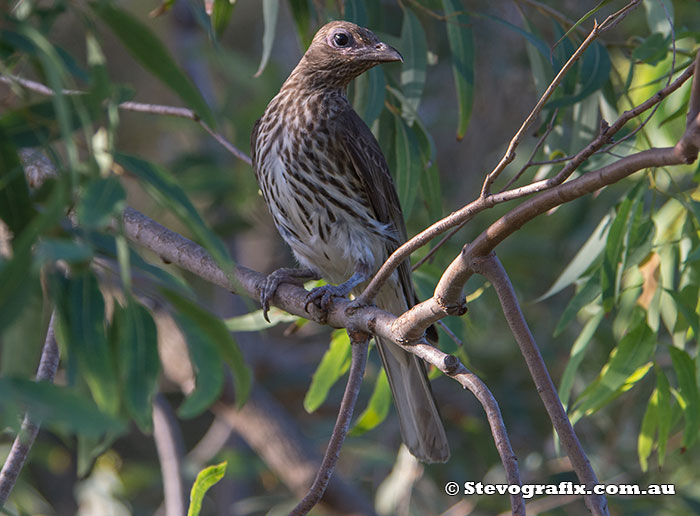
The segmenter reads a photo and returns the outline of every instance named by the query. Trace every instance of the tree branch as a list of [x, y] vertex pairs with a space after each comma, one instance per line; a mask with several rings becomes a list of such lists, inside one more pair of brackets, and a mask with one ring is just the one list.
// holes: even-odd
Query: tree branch
[[493, 183], [510, 162], [512, 162], [516, 155], [515, 151], [525, 133], [539, 115], [545, 105], [568, 72], [600, 33], [615, 25], [634, 8], [639, 4], [641, 0], [632, 0], [623, 8], [607, 17], [600, 25], [595, 21], [593, 29], [557, 74], [540, 98], [526, 119], [511, 140], [505, 154], [497, 165], [486, 177], [482, 187], [480, 197], [488, 197]]
[[[231, 143], [225, 137], [208, 126], [193, 110], [186, 108], [127, 101], [119, 104], [118, 107], [123, 110], [136, 112], [185, 118], [196, 122], [211, 136], [229, 152], [237, 158], [249, 165], [253, 164], [250, 157]], [[28, 90], [45, 95], [54, 95], [54, 90], [38, 82], [12, 75], [7, 74], [5, 75], [0, 75], [0, 82], [10, 85], [18, 84]], [[78, 90], [64, 89], [61, 94], [68, 95], [84, 95], [85, 92]]]
[[352, 356], [348, 379], [334, 428], [325, 454], [315, 479], [307, 494], [289, 514], [293, 516], [302, 516], [307, 514], [321, 499], [327, 487], [340, 454], [341, 448], [347, 434], [354, 409], [359, 393], [366, 365], [369, 340], [370, 336], [366, 333], [348, 330], [351, 342]]
[[157, 394], [153, 401], [153, 435], [161, 468], [161, 474], [163, 481], [165, 516], [182, 516], [186, 513], [185, 496], [182, 480], [182, 461], [181, 436], [171, 409], [167, 402], [161, 394]]
[[[40, 429], [40, 421], [33, 416], [28, 410], [23, 419], [20, 431], [16, 437], [0, 473], [0, 507], [4, 506], [16, 482]], [[53, 382], [60, 360], [60, 353], [55, 338], [54, 327], [55, 313], [52, 313], [38, 367], [35, 381], [42, 381]]]
[[[636, 107], [623, 113], [614, 123], [606, 128], [590, 143], [575, 156], [567, 157], [568, 163], [555, 177], [535, 182], [525, 186], [478, 198], [428, 227], [397, 248], [379, 269], [357, 300], [363, 303], [370, 303], [397, 267], [416, 250], [446, 231], [456, 226], [463, 225], [479, 213], [498, 204], [549, 190], [563, 183], [588, 158], [600, 149], [628, 122], [659, 103], [683, 85], [693, 74], [694, 67], [688, 67], [676, 80]], [[681, 152], [691, 157], [692, 150]], [[697, 81], [694, 81], [693, 85], [695, 89]], [[691, 130], [689, 125], [686, 134]]]
[[[556, 389], [532, 334], [524, 317], [508, 275], [495, 254], [492, 253], [485, 257], [475, 257], [471, 262], [472, 270], [484, 276], [493, 285], [502, 307], [502, 311], [519, 346], [536, 387], [559, 438], [563, 445], [580, 482], [586, 485], [589, 490], [598, 484], [598, 480], [561, 403]], [[603, 516], [608, 514], [606, 497], [602, 495], [588, 495], [584, 497], [588, 508], [594, 516]]]

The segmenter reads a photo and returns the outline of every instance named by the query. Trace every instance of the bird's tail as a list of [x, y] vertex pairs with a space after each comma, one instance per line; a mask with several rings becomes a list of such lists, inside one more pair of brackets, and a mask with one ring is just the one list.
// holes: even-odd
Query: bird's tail
[[[423, 361], [416, 356], [402, 349], [392, 342], [376, 338], [377, 348], [381, 357], [389, 382], [398, 414], [403, 441], [414, 456], [425, 462], [446, 462], [450, 454], [447, 439], [432, 392]], [[404, 294], [398, 284], [391, 282], [380, 291], [376, 304], [383, 309], [398, 315], [407, 310]]]

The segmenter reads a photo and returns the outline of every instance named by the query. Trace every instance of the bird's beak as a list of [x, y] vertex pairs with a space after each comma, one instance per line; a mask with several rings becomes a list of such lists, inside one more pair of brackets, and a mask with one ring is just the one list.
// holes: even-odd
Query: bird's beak
[[398, 61], [403, 62], [403, 59], [400, 53], [394, 48], [384, 43], [380, 42], [375, 45], [374, 49], [365, 55], [366, 59], [377, 62], [394, 62]]

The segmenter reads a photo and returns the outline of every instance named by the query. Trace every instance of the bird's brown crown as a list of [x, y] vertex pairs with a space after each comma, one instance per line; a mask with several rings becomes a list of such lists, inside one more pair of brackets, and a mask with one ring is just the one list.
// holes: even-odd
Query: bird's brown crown
[[347, 21], [333, 21], [323, 26], [315, 35], [310, 46], [295, 70], [304, 74], [307, 79], [312, 79], [314, 83], [323, 84], [327, 87], [344, 87], [354, 78], [378, 64], [385, 62], [402, 61], [401, 55], [392, 47], [380, 41], [372, 31]]

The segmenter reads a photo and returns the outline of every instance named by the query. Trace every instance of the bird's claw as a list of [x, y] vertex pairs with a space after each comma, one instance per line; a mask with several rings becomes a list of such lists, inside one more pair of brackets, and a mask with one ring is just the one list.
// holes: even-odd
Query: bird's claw
[[322, 322], [325, 322], [332, 302], [332, 297], [345, 297], [348, 293], [348, 289], [343, 286], [345, 285], [325, 285], [312, 289], [306, 297], [305, 302], [305, 310], [309, 313], [309, 305], [314, 304], [322, 311]]
[[270, 302], [280, 284], [285, 283], [289, 283], [303, 287], [303, 280], [315, 277], [313, 273], [304, 269], [290, 269], [282, 268], [273, 272], [266, 277], [260, 291], [260, 302], [262, 306], [263, 316], [266, 321], [270, 323], [268, 314], [270, 307]]

